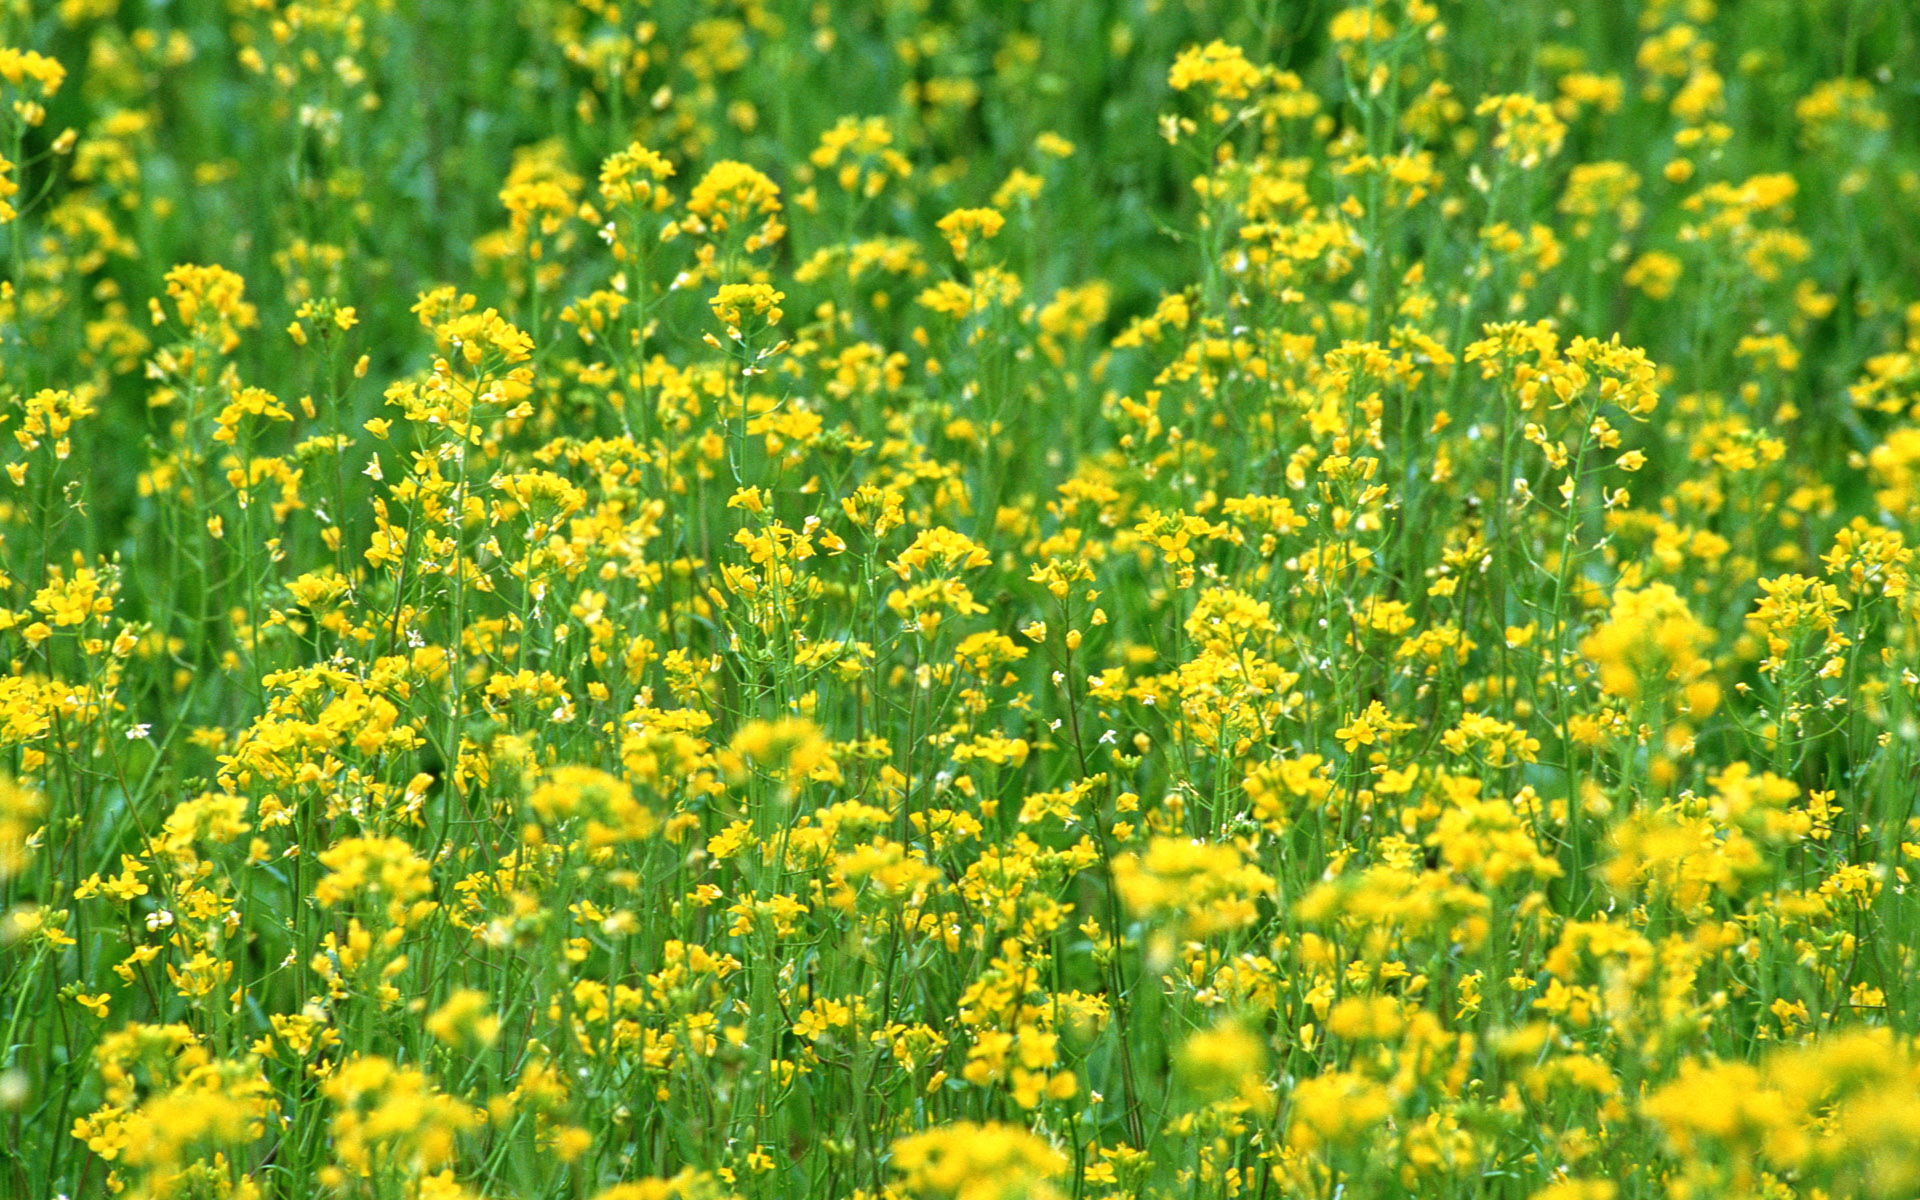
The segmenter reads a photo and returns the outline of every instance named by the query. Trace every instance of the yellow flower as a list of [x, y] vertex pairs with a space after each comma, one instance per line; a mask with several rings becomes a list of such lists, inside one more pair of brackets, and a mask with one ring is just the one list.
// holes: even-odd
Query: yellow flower
[[1038, 1136], [1011, 1125], [957, 1122], [896, 1140], [892, 1148], [892, 1165], [903, 1193], [918, 1200], [1056, 1200], [1061, 1194], [1053, 1182], [1068, 1167], [1064, 1155]]
[[423, 914], [422, 901], [434, 891], [427, 862], [418, 856], [409, 842], [397, 837], [356, 837], [341, 840], [319, 855], [319, 861], [329, 871], [314, 884], [314, 900], [324, 907], [344, 905], [365, 906], [368, 911], [383, 913], [389, 922], [401, 926]]
[[1394, 1109], [1392, 1098], [1379, 1083], [1351, 1071], [1332, 1071], [1300, 1081], [1286, 1098], [1288, 1115], [1287, 1143], [1295, 1149], [1309, 1154], [1325, 1149], [1337, 1149], [1355, 1144], [1385, 1123]]
[[989, 208], [956, 209], [942, 217], [936, 225], [946, 238], [955, 257], [962, 260], [967, 259], [976, 237], [983, 242], [997, 236], [1005, 225], [1005, 218], [999, 211]]
[[1168, 83], [1175, 91], [1204, 90], [1219, 99], [1234, 101], [1246, 100], [1262, 80], [1262, 71], [1247, 60], [1243, 51], [1238, 47], [1217, 40], [1205, 46], [1190, 46], [1179, 53], [1169, 73]]
[[1233, 844], [1207, 843], [1182, 838], [1154, 837], [1144, 854], [1129, 852], [1116, 858], [1113, 865], [1114, 884], [1129, 910], [1143, 917], [1163, 919], [1185, 936], [1200, 938], [1249, 927], [1259, 916], [1258, 902], [1275, 898], [1276, 884], [1272, 877], [1245, 859], [1243, 852]]
[[715, 315], [726, 327], [730, 338], [737, 342], [743, 340], [743, 329], [761, 330], [776, 325], [784, 315], [779, 305], [785, 298], [783, 293], [764, 283], [723, 285], [708, 303]]

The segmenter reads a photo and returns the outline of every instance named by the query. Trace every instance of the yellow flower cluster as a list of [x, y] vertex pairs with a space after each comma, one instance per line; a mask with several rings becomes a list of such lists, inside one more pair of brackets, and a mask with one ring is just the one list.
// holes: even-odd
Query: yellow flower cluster
[[1920, 197], [1913, 24], [1900, 5], [1652, 0], [1638, 6], [1059, 2], [850, 5], [612, 0], [251, 0], [223, 5], [0, 0], [0, 746], [0, 1196], [146, 1200], [1402, 1200], [1904, 1200], [1920, 1191], [1920, 596], [1920, 251], [1900, 221]]

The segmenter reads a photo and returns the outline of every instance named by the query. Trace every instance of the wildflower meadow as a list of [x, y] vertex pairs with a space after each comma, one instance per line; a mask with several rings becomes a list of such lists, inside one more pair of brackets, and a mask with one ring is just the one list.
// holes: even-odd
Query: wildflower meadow
[[327, 0], [0, 0], [0, 1200], [1909, 1200], [1920, 1192], [1920, 21], [1902, 0]]

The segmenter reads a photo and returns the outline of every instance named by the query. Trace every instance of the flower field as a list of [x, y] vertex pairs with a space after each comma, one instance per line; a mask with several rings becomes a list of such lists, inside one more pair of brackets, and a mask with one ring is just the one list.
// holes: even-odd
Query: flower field
[[0, 1151], [2, 1200], [1375, 1200], [1909, 1200], [1920, 1179], [1920, 86], [1920, 9], [1878, 0], [1639, 0], [1633, 3], [1215, 0], [0, 0]]

